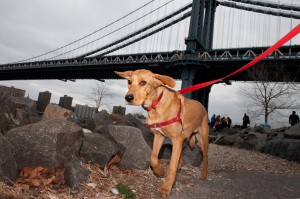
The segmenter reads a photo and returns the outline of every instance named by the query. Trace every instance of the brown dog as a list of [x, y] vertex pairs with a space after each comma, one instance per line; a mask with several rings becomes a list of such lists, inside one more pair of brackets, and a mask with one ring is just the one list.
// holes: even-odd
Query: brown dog
[[128, 91], [125, 97], [126, 101], [126, 104], [135, 105], [141, 105], [148, 110], [147, 124], [153, 133], [154, 137], [153, 150], [151, 156], [150, 164], [155, 174], [160, 177], [164, 175], [163, 169], [159, 163], [158, 159], [158, 155], [164, 140], [164, 136], [168, 136], [172, 140], [173, 148], [170, 163], [165, 181], [159, 191], [165, 197], [169, 196], [171, 190], [175, 180], [177, 171], [180, 169], [182, 158], [182, 150], [185, 139], [188, 139], [191, 147], [195, 147], [195, 137], [196, 137], [201, 148], [203, 156], [203, 165], [201, 173], [202, 180], [207, 178], [208, 156], [208, 133], [209, 129], [208, 124], [208, 117], [206, 109], [197, 101], [185, 98], [183, 95], [167, 87], [166, 86], [174, 88], [176, 83], [174, 79], [170, 77], [152, 73], [150, 71], [142, 69], [142, 70], [119, 72], [114, 71], [119, 76], [128, 80]]

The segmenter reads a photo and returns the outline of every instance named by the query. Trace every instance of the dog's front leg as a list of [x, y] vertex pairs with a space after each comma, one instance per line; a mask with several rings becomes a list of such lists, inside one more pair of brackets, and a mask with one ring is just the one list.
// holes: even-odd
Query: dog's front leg
[[161, 177], [165, 174], [164, 173], [162, 166], [159, 164], [158, 157], [160, 150], [164, 141], [164, 136], [159, 132], [155, 130], [153, 130], [154, 136], [153, 148], [150, 161], [150, 164], [152, 168], [155, 175], [159, 177]]
[[173, 148], [172, 146], [172, 154], [170, 163], [166, 179], [161, 188], [160, 191], [160, 192], [164, 198], [165, 197], [169, 196], [170, 193], [175, 180], [177, 171], [178, 169], [181, 156], [184, 139], [181, 135], [179, 135], [174, 138], [170, 138], [172, 139]]

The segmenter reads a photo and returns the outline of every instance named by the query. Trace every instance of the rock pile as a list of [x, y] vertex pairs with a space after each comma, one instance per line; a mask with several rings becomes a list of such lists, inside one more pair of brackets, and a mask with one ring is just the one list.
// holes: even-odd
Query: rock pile
[[[110, 116], [105, 110], [98, 113], [89, 121], [81, 125], [74, 117], [73, 113], [65, 109], [55, 105], [49, 104], [45, 111], [43, 118], [36, 122], [13, 128], [9, 130], [0, 136], [0, 155], [1, 159], [0, 164], [0, 180], [8, 179], [13, 182], [18, 176], [18, 171], [25, 167], [64, 168], [64, 180], [66, 184], [73, 188], [80, 189], [80, 184], [87, 180], [89, 174], [81, 164], [81, 160], [97, 163], [103, 166], [107, 165], [113, 160], [119, 159], [119, 165], [126, 169], [148, 169], [152, 147], [153, 135], [143, 123], [129, 114], [121, 118], [117, 121], [113, 122]], [[192, 150], [186, 145], [184, 148], [184, 163], [194, 165], [200, 165], [202, 160], [201, 151], [198, 147]], [[167, 138], [161, 150], [160, 158], [170, 158], [171, 152], [171, 142]], [[84, 128], [90, 129], [88, 132]]]
[[241, 129], [224, 129], [220, 132], [210, 132], [210, 141], [216, 144], [221, 145], [233, 146], [233, 147], [256, 151], [269, 154], [290, 160], [300, 162], [300, 125], [298, 124], [291, 127], [284, 127], [277, 129], [264, 128], [260, 127]]
[[[127, 169], [145, 169], [149, 168], [149, 162], [152, 148], [153, 136], [149, 129], [139, 120], [129, 114], [121, 118], [117, 121], [113, 121], [109, 114], [105, 111], [98, 112], [90, 121], [82, 124], [78, 121], [73, 113], [56, 105], [51, 104], [47, 107], [43, 119], [34, 114], [35, 107], [34, 103], [30, 102], [26, 106], [15, 106], [14, 103], [5, 105], [1, 104], [7, 122], [11, 122], [11, 128], [2, 128], [2, 134], [0, 134], [0, 181], [6, 180], [13, 181], [18, 177], [19, 170], [25, 167], [64, 168], [64, 180], [66, 184], [73, 188], [80, 189], [80, 184], [84, 182], [88, 179], [89, 173], [82, 165], [82, 160], [97, 163], [104, 167], [112, 162], [119, 162], [120, 166]], [[291, 160], [300, 162], [300, 124], [290, 128], [282, 128], [274, 130], [260, 127], [243, 129], [224, 129], [218, 133], [211, 131], [210, 136], [210, 141], [216, 144], [225, 145], [268, 153], [274, 155]], [[184, 163], [196, 166], [201, 164], [202, 158], [201, 150], [198, 146], [193, 150], [186, 144], [183, 150], [183, 159]], [[159, 157], [169, 159], [171, 154], [172, 144], [170, 140], [166, 138], [161, 150]], [[21, 109], [19, 116], [13, 115], [14, 111], [18, 107]], [[3, 101], [9, 102], [8, 98], [3, 97]], [[38, 118], [29, 120], [29, 118]]]

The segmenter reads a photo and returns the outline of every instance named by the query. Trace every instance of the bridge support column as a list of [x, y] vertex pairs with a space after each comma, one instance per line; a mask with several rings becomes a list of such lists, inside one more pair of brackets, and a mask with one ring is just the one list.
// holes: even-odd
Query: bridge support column
[[[194, 67], [188, 66], [183, 66], [181, 69], [181, 77], [182, 83], [181, 88], [185, 88], [192, 85], [200, 83], [200, 82], [195, 79], [196, 72], [199, 70]], [[209, 95], [211, 88], [211, 86], [198, 90], [190, 93], [185, 93], [184, 96], [188, 98], [197, 100], [198, 101], [208, 110]], [[199, 78], [204, 80], [206, 78]]]
[[203, 88], [193, 93], [193, 99], [195, 99], [201, 103], [206, 109], [208, 111], [209, 95], [209, 94], [211, 90], [211, 86], [207, 86], [209, 87]]
[[[189, 86], [193, 85], [194, 78], [195, 76], [196, 70], [195, 68], [191, 68], [186, 66], [183, 66], [180, 71], [181, 71], [181, 77], [182, 83], [181, 88], [185, 88]], [[191, 99], [192, 97], [192, 93], [188, 93], [184, 94], [184, 96]]]

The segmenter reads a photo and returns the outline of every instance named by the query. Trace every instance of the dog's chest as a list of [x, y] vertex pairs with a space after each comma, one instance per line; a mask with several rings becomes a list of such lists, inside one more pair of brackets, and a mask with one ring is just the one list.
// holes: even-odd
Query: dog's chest
[[158, 127], [159, 128], [154, 128], [155, 130], [159, 132], [164, 136], [166, 137], [167, 136], [162, 129]]

